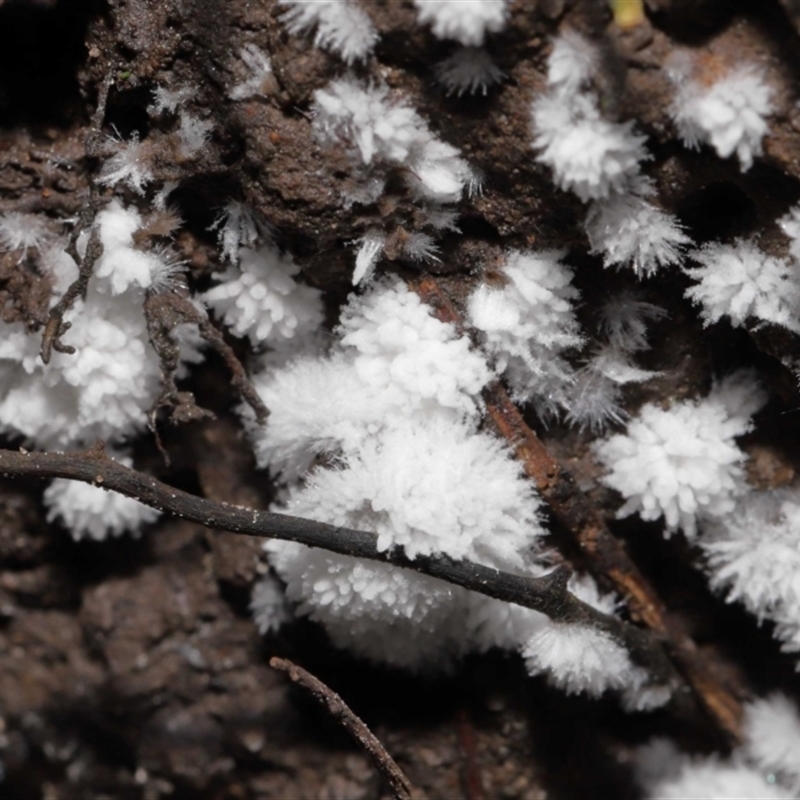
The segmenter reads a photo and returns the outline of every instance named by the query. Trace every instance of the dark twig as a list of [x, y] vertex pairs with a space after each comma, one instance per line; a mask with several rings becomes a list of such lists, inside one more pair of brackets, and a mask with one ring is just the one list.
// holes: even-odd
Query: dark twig
[[[537, 435], [529, 427], [503, 387], [495, 381], [484, 393], [487, 415], [498, 432], [507, 442], [563, 527], [569, 532], [588, 558], [589, 565], [598, 576], [605, 576], [626, 600], [632, 618], [641, 622], [662, 638], [701, 705], [720, 729], [735, 741], [741, 740], [742, 706], [741, 701], [750, 694], [744, 686], [730, 685], [730, 670], [719, 670], [707, 654], [700, 653], [680, 620], [669, 614], [658, 594], [630, 557], [622, 544], [610, 531], [603, 516], [579, 489], [573, 476], [548, 451]], [[435, 278], [425, 277], [412, 286], [433, 309], [439, 319], [454, 324], [461, 331], [467, 330], [463, 319]]]
[[[91, 182], [89, 201], [81, 210], [78, 220], [75, 225], [66, 250], [79, 268], [79, 274], [63, 295], [50, 311], [44, 327], [40, 355], [45, 364], [49, 363], [53, 351], [71, 354], [75, 353], [75, 348], [62, 342], [62, 337], [71, 327], [71, 322], [65, 322], [63, 318], [79, 297], [85, 298], [89, 282], [96, 262], [104, 252], [97, 229], [92, 226], [89, 238], [83, 257], [78, 253], [77, 242], [80, 235], [85, 229], [93, 225], [96, 214], [102, 204], [94, 182]], [[87, 155], [93, 156], [96, 152], [112, 79], [110, 74], [101, 85], [97, 104], [85, 145]]]
[[159, 510], [212, 528], [256, 537], [288, 540], [349, 556], [379, 561], [426, 574], [496, 599], [533, 609], [560, 623], [585, 625], [604, 632], [627, 649], [633, 661], [647, 670], [654, 685], [675, 685], [677, 676], [659, 641], [649, 633], [631, 624], [602, 613], [581, 601], [566, 589], [571, 570], [562, 566], [539, 578], [524, 577], [467, 561], [457, 561], [443, 555], [411, 559], [399, 547], [388, 551], [379, 550], [377, 534], [338, 527], [301, 518], [215, 502], [189, 494], [122, 465], [106, 456], [102, 442], [81, 453], [35, 453], [0, 450], [0, 474], [10, 478], [28, 476], [78, 480], [121, 493]]
[[301, 667], [286, 659], [274, 657], [270, 659], [270, 666], [287, 674], [291, 681], [306, 689], [351, 736], [360, 744], [390, 787], [393, 797], [397, 800], [412, 800], [415, 794], [411, 784], [408, 779], [377, 738], [360, 718], [351, 710], [340, 696], [317, 678]]
[[247, 377], [244, 367], [205, 313], [197, 309], [186, 296], [177, 291], [168, 291], [161, 293], [148, 293], [145, 300], [144, 310], [150, 342], [159, 357], [161, 372], [162, 389], [149, 414], [150, 428], [156, 436], [156, 441], [162, 454], [166, 456], [157, 433], [156, 419], [159, 409], [167, 407], [172, 408], [170, 420], [177, 424], [214, 415], [198, 407], [192, 393], [179, 391], [175, 382], [180, 361], [180, 346], [173, 333], [174, 329], [180, 324], [196, 324], [202, 338], [210, 344], [222, 357], [231, 372], [233, 385], [252, 409], [259, 423], [264, 423], [269, 412]]

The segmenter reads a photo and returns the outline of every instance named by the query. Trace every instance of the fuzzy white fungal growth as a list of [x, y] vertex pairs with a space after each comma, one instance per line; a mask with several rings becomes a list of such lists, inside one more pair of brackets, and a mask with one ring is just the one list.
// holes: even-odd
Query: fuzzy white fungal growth
[[[0, 428], [23, 434], [41, 447], [60, 448], [78, 446], [98, 439], [119, 440], [146, 426], [148, 410], [159, 394], [161, 372], [158, 359], [151, 347], [142, 308], [145, 288], [157, 288], [166, 276], [174, 275], [176, 265], [161, 252], [141, 252], [132, 247], [134, 233], [141, 221], [139, 214], [114, 200], [98, 215], [96, 225], [103, 250], [85, 299], [79, 299], [64, 317], [71, 325], [64, 339], [77, 350], [74, 354], [55, 352], [46, 366], [39, 357], [40, 338], [26, 335], [21, 322], [8, 325], [0, 342]], [[53, 271], [56, 300], [79, 274], [76, 264], [62, 248], [54, 246], [42, 254], [42, 266]], [[192, 345], [182, 348], [182, 357], [190, 362], [203, 359]], [[78, 250], [86, 246], [86, 233], [78, 240]]]
[[506, 567], [519, 563], [517, 553], [536, 548], [541, 529], [537, 515], [538, 502], [529, 483], [523, 479], [518, 465], [498, 438], [474, 432], [468, 427], [441, 416], [393, 424], [382, 436], [370, 438], [356, 451], [344, 454], [340, 468], [314, 471], [302, 489], [292, 494], [289, 504], [293, 513], [304, 516], [311, 512], [333, 524], [354, 527], [367, 524], [378, 533], [378, 550], [385, 551], [401, 546], [410, 558], [441, 553], [457, 559], [469, 559]]
[[[139, 535], [143, 526], [152, 523], [160, 516], [160, 512], [126, 496], [90, 484], [56, 478], [44, 492], [44, 502], [48, 509], [47, 518], [49, 522], [59, 519], [69, 531], [74, 540], [88, 538], [98, 541], [110, 536], [116, 537], [128, 532], [135, 536]], [[133, 460], [126, 456], [109, 454], [118, 462], [131, 468]]]
[[267, 574], [255, 583], [253, 588], [249, 607], [258, 630], [262, 635], [279, 630], [292, 616], [283, 590], [279, 583], [273, 575]]
[[578, 292], [570, 283], [573, 272], [559, 261], [563, 253], [552, 251], [538, 253], [511, 251], [501, 269], [500, 286], [482, 283], [468, 299], [468, 313], [471, 324], [483, 333], [488, 351], [495, 357], [499, 371], [506, 371], [516, 399], [527, 400], [536, 396], [549, 397], [562, 392], [572, 378], [571, 367], [559, 356], [564, 350], [580, 346], [583, 342], [571, 303], [579, 297]]
[[159, 116], [165, 113], [174, 113], [178, 108], [182, 104], [192, 97], [196, 90], [194, 86], [186, 86], [173, 90], [159, 86], [153, 90], [153, 101], [148, 107], [148, 113], [154, 116]]
[[[340, 447], [358, 449], [367, 437], [376, 436], [397, 417], [441, 415], [477, 421], [478, 407], [474, 398], [492, 376], [480, 354], [470, 349], [469, 340], [456, 334], [454, 327], [438, 321], [423, 303], [401, 283], [378, 283], [363, 297], [352, 301], [343, 311], [341, 345], [327, 358], [301, 358], [280, 369], [256, 375], [255, 385], [271, 413], [268, 425], [251, 430], [259, 464], [294, 478], [307, 468], [316, 453], [338, 451]], [[324, 407], [319, 405], [318, 397], [326, 397]]]
[[200, 119], [183, 111], [180, 115], [180, 122], [178, 133], [180, 155], [184, 158], [191, 158], [196, 156], [205, 146], [208, 142], [213, 125], [212, 121]]
[[454, 147], [437, 139], [416, 111], [400, 100], [391, 100], [387, 87], [366, 87], [350, 77], [334, 81], [314, 94], [314, 130], [323, 141], [337, 140], [349, 145], [365, 166], [379, 161], [408, 167], [406, 178], [421, 196], [439, 202], [457, 201], [465, 188], [472, 191], [476, 185], [476, 176]]
[[[386, 281], [375, 284], [363, 297], [353, 297], [341, 316], [340, 339], [327, 357], [304, 358], [256, 379], [256, 387], [272, 413], [265, 428], [252, 430], [259, 462], [291, 481], [310, 465], [315, 453], [327, 456], [302, 484], [292, 484], [286, 496], [287, 511], [338, 525], [378, 532], [380, 549], [400, 547], [412, 558], [441, 553], [527, 574], [542, 574], [532, 559], [540, 549], [539, 501], [502, 442], [477, 430], [480, 392], [491, 376], [484, 360], [454, 328], [437, 320], [426, 305], [401, 282]], [[517, 647], [522, 631], [534, 626], [541, 615], [509, 612], [509, 607], [421, 575], [282, 542], [267, 545], [273, 567], [287, 586], [287, 595], [301, 612], [324, 624], [333, 641], [364, 656], [411, 669], [445, 669], [461, 654], [498, 645]]]
[[[674, 217], [658, 208], [638, 194], [632, 192], [614, 195], [604, 200], [593, 203], [587, 216], [585, 226], [593, 254], [602, 255], [604, 266], [630, 266], [639, 277], [648, 277], [663, 267], [681, 263], [683, 259], [683, 249], [692, 242]], [[653, 191], [647, 187], [646, 195]]]
[[771, 491], [752, 491], [741, 498], [735, 509], [720, 519], [704, 524], [700, 543], [705, 555], [712, 588], [725, 591], [729, 602], [739, 601], [761, 621], [765, 618], [776, 622], [775, 636], [784, 642], [782, 650], [792, 652], [800, 651], [800, 594], [797, 589], [797, 576], [800, 572], [800, 495], [796, 490], [783, 489]]
[[124, 184], [138, 194], [144, 194], [144, 187], [154, 180], [150, 162], [152, 157], [149, 142], [140, 142], [138, 134], [134, 133], [130, 140], [125, 141], [118, 136], [110, 137], [109, 141], [114, 145], [116, 152], [103, 166], [97, 180], [100, 184], [112, 187], [118, 184]]
[[560, 188], [573, 192], [583, 201], [606, 198], [611, 194], [624, 192], [629, 183], [638, 176], [641, 161], [649, 157], [644, 147], [645, 137], [633, 133], [633, 122], [617, 123], [603, 118], [593, 98], [587, 95], [578, 95], [567, 101], [557, 93], [544, 95], [533, 103], [534, 147], [540, 151], [536, 159], [552, 169], [556, 185]]
[[272, 232], [272, 227], [264, 219], [245, 204], [232, 200], [225, 205], [209, 229], [217, 232], [218, 243], [221, 250], [222, 260], [235, 264], [239, 258], [239, 248], [244, 247], [254, 249], [257, 244], [270, 239]]
[[246, 68], [247, 76], [244, 80], [235, 85], [227, 94], [232, 100], [244, 100], [249, 98], [269, 95], [277, 86], [272, 70], [271, 59], [265, 54], [254, 43], [249, 43], [240, 50], [239, 55]]
[[765, 699], [759, 699], [747, 704], [744, 709], [744, 750], [749, 759], [766, 772], [779, 775], [782, 783], [790, 788], [794, 797], [800, 788], [800, 715], [796, 706], [789, 698], [780, 693], [776, 693]]
[[631, 292], [621, 292], [602, 305], [600, 312], [600, 323], [602, 331], [607, 336], [610, 347], [622, 353], [632, 353], [648, 349], [646, 320], [659, 320], [668, 315], [664, 309], [651, 303], [640, 300]]
[[642, 682], [625, 649], [600, 631], [585, 626], [550, 623], [534, 634], [521, 650], [528, 671], [531, 675], [546, 673], [549, 681], [568, 694], [584, 693], [596, 698], [609, 689], [623, 689], [636, 678]]
[[380, 231], [368, 231], [361, 241], [361, 244], [357, 253], [355, 267], [352, 278], [352, 284], [355, 286], [362, 282], [366, 282], [370, 279], [385, 244], [385, 237]]
[[279, 0], [279, 5], [289, 8], [281, 17], [291, 34], [305, 33], [316, 27], [314, 45], [336, 53], [348, 64], [365, 59], [373, 49], [379, 37], [378, 33], [369, 17], [359, 6], [355, 0]]
[[645, 797], [652, 800], [719, 800], [723, 798], [736, 798], [740, 800], [789, 800], [796, 796], [776, 784], [769, 783], [763, 774], [739, 761], [723, 761], [713, 756], [706, 758], [683, 758], [676, 767], [675, 771], [658, 779], [644, 781]]
[[627, 384], [646, 382], [661, 373], [637, 368], [630, 360], [629, 355], [610, 346], [606, 346], [597, 351], [594, 355], [575, 375], [575, 382], [567, 389], [566, 414], [566, 421], [570, 424], [589, 429], [596, 433], [600, 432], [610, 423], [621, 423], [627, 418], [627, 414], [622, 407], [621, 402], [622, 396], [621, 387]]
[[309, 334], [319, 326], [323, 317], [320, 291], [296, 282], [293, 277], [299, 273], [299, 268], [289, 254], [283, 254], [271, 244], [265, 244], [257, 249], [243, 248], [239, 251], [239, 265], [214, 276], [220, 283], [202, 296], [203, 301], [209, 304], [237, 336], [248, 336], [253, 344], [257, 345], [268, 340], [291, 339]]
[[[115, 198], [97, 216], [95, 221], [104, 253], [97, 259], [94, 275], [103, 280], [113, 295], [123, 294], [131, 287], [142, 289], [161, 289], [170, 287], [181, 266], [176, 259], [176, 255], [167, 249], [140, 250], [135, 247], [133, 234], [143, 226], [141, 215], [134, 209], [124, 207]], [[103, 290], [102, 283], [98, 289]]]
[[8, 212], [0, 216], [0, 251], [7, 251], [22, 250], [23, 259], [27, 253], [28, 249], [43, 249], [52, 241], [53, 235], [50, 229], [47, 218], [39, 215], [16, 212]]
[[739, 239], [731, 245], [713, 243], [691, 253], [690, 257], [700, 263], [699, 267], [685, 268], [685, 272], [699, 283], [687, 289], [686, 295], [694, 302], [702, 305], [701, 316], [706, 326], [719, 320], [726, 315], [734, 326], [741, 326], [751, 317], [785, 327], [795, 332], [800, 332], [800, 287], [791, 264], [785, 260], [767, 255], [752, 242]]
[[454, 39], [468, 46], [479, 46], [483, 44], [486, 34], [501, 31], [505, 25], [508, 12], [507, 7], [507, 0], [472, 0], [466, 3], [461, 0], [413, 0], [417, 10], [418, 21], [422, 25], [430, 24], [433, 34], [439, 39]]
[[573, 192], [583, 201], [602, 199], [614, 193], [625, 193], [639, 178], [640, 162], [649, 157], [643, 145], [646, 138], [633, 133], [633, 122], [619, 123], [608, 120], [601, 114], [597, 97], [586, 84], [596, 66], [596, 49], [577, 33], [569, 32], [555, 39], [553, 50], [548, 59], [548, 92], [534, 100], [532, 107], [532, 120], [534, 132], [533, 147], [539, 150], [537, 160], [552, 169], [556, 184], [561, 188]]
[[670, 110], [680, 136], [688, 147], [698, 148], [701, 143], [711, 144], [721, 158], [727, 158], [736, 152], [742, 171], [748, 171], [755, 157], [762, 154], [762, 140], [768, 131], [767, 117], [773, 110], [771, 87], [766, 83], [762, 72], [752, 65], [742, 65], [733, 69], [722, 79], [708, 86], [694, 79], [680, 81]]
[[741, 463], [745, 458], [734, 439], [751, 429], [750, 417], [765, 401], [764, 393], [747, 373], [736, 373], [716, 386], [704, 400], [679, 402], [666, 410], [652, 404], [645, 405], [624, 434], [618, 434], [596, 444], [595, 453], [610, 471], [602, 480], [627, 499], [618, 513], [619, 518], [638, 512], [645, 521], [665, 518], [668, 535], [680, 527], [689, 538], [695, 536], [697, 516], [718, 517], [733, 511], [736, 497], [744, 491]]
[[436, 79], [445, 90], [448, 96], [480, 93], [486, 96], [488, 88], [500, 82], [505, 75], [494, 63], [486, 50], [478, 47], [465, 47], [457, 50], [450, 56], [436, 65], [435, 70]]

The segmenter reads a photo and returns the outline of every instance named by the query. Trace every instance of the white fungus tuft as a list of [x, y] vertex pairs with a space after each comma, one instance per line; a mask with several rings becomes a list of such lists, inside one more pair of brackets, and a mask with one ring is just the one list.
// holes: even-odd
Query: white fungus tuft
[[479, 93], [485, 96], [490, 87], [500, 82], [505, 75], [494, 63], [486, 50], [478, 47], [464, 47], [458, 49], [450, 56], [436, 65], [435, 70], [436, 80], [445, 90], [448, 96], [455, 95], [460, 97], [467, 93], [471, 95]]
[[288, 8], [281, 18], [292, 34], [304, 33], [316, 28], [314, 44], [338, 55], [348, 64], [365, 59], [373, 49], [379, 37], [378, 33], [369, 17], [359, 6], [356, 0], [279, 0], [279, 5]]
[[323, 317], [322, 302], [319, 290], [298, 283], [293, 277], [299, 273], [299, 268], [289, 254], [283, 254], [274, 246], [268, 243], [256, 249], [242, 248], [239, 252], [238, 266], [232, 266], [226, 272], [214, 274], [219, 283], [201, 297], [215, 311], [236, 336], [248, 336], [255, 346], [269, 340], [288, 340], [309, 334], [319, 326]]
[[467, 3], [460, 0], [413, 0], [417, 10], [418, 22], [422, 25], [430, 25], [434, 35], [441, 39], [454, 39], [467, 46], [481, 46], [487, 34], [498, 32], [504, 28], [508, 12], [506, 0], [471, 0]]
[[[73, 480], [55, 479], [44, 492], [44, 502], [47, 507], [47, 518], [49, 522], [59, 519], [76, 541], [86, 538], [97, 541], [130, 533], [135, 536], [140, 535], [142, 527], [153, 522], [160, 516], [160, 512], [133, 499], [97, 486]], [[132, 466], [132, 459], [126, 456], [110, 456], [126, 467]]]
[[727, 158], [736, 152], [743, 172], [752, 166], [753, 158], [762, 154], [762, 140], [768, 131], [767, 117], [773, 110], [772, 89], [765, 81], [763, 73], [752, 65], [745, 64], [732, 69], [725, 77], [709, 85], [697, 80], [679, 79], [676, 95], [670, 107], [670, 112], [677, 126], [679, 135], [688, 147], [697, 148], [702, 142], [712, 145], [720, 157]]
[[684, 269], [697, 283], [686, 291], [686, 296], [701, 306], [701, 316], [707, 326], [727, 316], [734, 327], [743, 326], [749, 317], [782, 326], [800, 333], [800, 286], [792, 266], [788, 261], [765, 254], [751, 241], [739, 239], [732, 244], [711, 243], [689, 255], [700, 266]]
[[609, 471], [602, 481], [627, 499], [617, 515], [622, 518], [638, 511], [643, 520], [656, 520], [664, 516], [668, 534], [681, 527], [688, 537], [695, 537], [698, 516], [720, 516], [734, 510], [736, 497], [744, 491], [742, 464], [745, 456], [734, 440], [751, 429], [750, 417], [765, 401], [764, 393], [748, 373], [735, 373], [717, 385], [708, 397], [701, 400], [677, 402], [669, 410], [653, 404], [646, 404], [628, 426], [626, 433], [615, 435], [595, 445], [595, 453]]

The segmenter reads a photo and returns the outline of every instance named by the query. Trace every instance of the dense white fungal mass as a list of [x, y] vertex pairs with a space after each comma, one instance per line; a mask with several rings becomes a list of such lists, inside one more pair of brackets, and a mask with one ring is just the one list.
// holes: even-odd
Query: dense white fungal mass
[[713, 243], [691, 253], [691, 257], [700, 266], [683, 268], [685, 272], [698, 283], [687, 290], [686, 296], [702, 307], [700, 313], [706, 325], [717, 322], [726, 316], [734, 326], [742, 326], [750, 318], [782, 326], [800, 333], [800, 289], [795, 266], [787, 260], [769, 255], [761, 251], [754, 242], [738, 239], [732, 245]]
[[574, 379], [573, 367], [563, 358], [566, 351], [580, 347], [584, 342], [573, 310], [580, 293], [571, 285], [572, 271], [560, 261], [564, 254], [556, 251], [533, 252], [511, 251], [500, 268], [497, 281], [480, 283], [468, 299], [467, 310], [470, 322], [481, 334], [484, 347], [493, 358], [495, 367], [509, 381], [514, 399], [521, 402], [533, 402], [541, 413], [549, 416], [557, 413], [567, 404], [569, 388]]
[[[158, 519], [160, 512], [126, 496], [90, 484], [62, 479], [55, 479], [44, 492], [44, 502], [48, 509], [47, 516], [48, 521], [58, 520], [66, 527], [75, 540], [86, 538], [99, 540], [128, 533], [139, 535], [142, 527]], [[125, 466], [132, 467], [132, 459], [124, 455], [114, 458]]]
[[314, 31], [314, 45], [333, 52], [349, 64], [365, 59], [371, 52], [379, 37], [377, 32], [370, 18], [360, 7], [356, 0], [279, 0], [279, 6], [287, 8], [281, 19], [292, 34], [299, 34]]
[[773, 111], [772, 90], [759, 69], [752, 64], [743, 64], [732, 69], [718, 81], [708, 84], [679, 74], [677, 90], [670, 109], [680, 136], [688, 147], [697, 148], [702, 144], [709, 143], [723, 159], [736, 153], [743, 172], [751, 167], [754, 158], [762, 154], [762, 141], [769, 129], [767, 118]]
[[481, 46], [487, 34], [497, 32], [504, 29], [508, 12], [507, 0], [472, 0], [466, 3], [459, 0], [413, 0], [417, 10], [418, 21], [422, 25], [430, 25], [432, 31], [438, 39], [454, 39], [467, 46]]
[[751, 417], [766, 400], [763, 392], [748, 374], [738, 373], [722, 381], [702, 400], [678, 402], [666, 409], [654, 404], [646, 404], [629, 424], [626, 432], [596, 443], [594, 452], [609, 471], [602, 480], [627, 500], [617, 513], [620, 518], [637, 512], [645, 520], [665, 519], [668, 534], [681, 528], [688, 537], [696, 535], [698, 518], [725, 516], [734, 509], [736, 499], [745, 489], [742, 467], [744, 455], [734, 440], [752, 428]]

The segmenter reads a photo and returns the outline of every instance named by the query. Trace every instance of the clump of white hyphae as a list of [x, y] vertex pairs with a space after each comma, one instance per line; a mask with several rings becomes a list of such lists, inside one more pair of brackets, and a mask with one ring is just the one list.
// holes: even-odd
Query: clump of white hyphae
[[321, 292], [311, 287], [298, 283], [294, 278], [300, 271], [290, 254], [280, 252], [275, 245], [267, 242], [254, 249], [246, 247], [238, 249], [238, 263], [221, 273], [214, 273], [214, 278], [220, 283], [202, 295], [203, 302], [210, 306], [235, 335], [249, 337], [253, 345], [290, 340], [308, 335], [318, 328], [323, 318]]
[[748, 171], [755, 157], [763, 154], [762, 141], [769, 129], [766, 118], [773, 110], [772, 89], [766, 81], [763, 70], [752, 64], [741, 64], [730, 69], [721, 79], [711, 82], [705, 80], [699, 68], [685, 55], [678, 55], [669, 65], [669, 73], [676, 86], [676, 93], [670, 107], [670, 113], [677, 127], [679, 135], [687, 147], [698, 149], [701, 144], [711, 144], [721, 158], [728, 158], [736, 152], [742, 171]]
[[315, 28], [314, 45], [330, 51], [338, 55], [348, 64], [365, 59], [375, 46], [379, 36], [370, 18], [359, 6], [356, 0], [279, 0], [279, 5], [288, 9], [280, 18], [292, 34], [306, 33]]
[[373, 176], [376, 169], [401, 166], [406, 168], [403, 174], [411, 189], [422, 198], [440, 203], [457, 201], [465, 190], [475, 190], [477, 177], [460, 155], [458, 149], [436, 138], [427, 124], [414, 109], [400, 98], [392, 97], [387, 86], [367, 86], [351, 76], [335, 80], [314, 93], [314, 130], [322, 142], [338, 141], [349, 147], [355, 161], [363, 168], [369, 167]]
[[413, 0], [417, 10], [418, 21], [422, 25], [430, 25], [434, 35], [441, 39], [454, 39], [467, 46], [481, 46], [487, 34], [498, 32], [504, 28], [508, 16], [507, 0], [475, 0], [465, 3], [460, 0]]
[[744, 705], [743, 743], [728, 756], [690, 756], [681, 752], [667, 739], [655, 739], [638, 750], [635, 764], [637, 777], [645, 792], [645, 797], [661, 800], [740, 798], [788, 800], [796, 797], [800, 782], [800, 718], [796, 706], [784, 694], [776, 693], [765, 699], [757, 699]]
[[0, 216], [0, 250], [5, 252], [21, 250], [20, 258], [24, 259], [29, 249], [43, 251], [53, 241], [54, 236], [50, 221], [42, 215], [19, 212], [8, 212]]
[[653, 184], [641, 175], [641, 162], [649, 157], [644, 146], [645, 137], [633, 133], [633, 122], [622, 123], [608, 120], [600, 110], [600, 100], [591, 82], [601, 63], [595, 45], [572, 30], [555, 38], [548, 61], [547, 90], [532, 103], [533, 145], [539, 152], [537, 160], [552, 169], [555, 183], [562, 189], [574, 192], [584, 202], [592, 201], [585, 224], [593, 253], [603, 256], [605, 266], [629, 266], [641, 277], [650, 275], [661, 267], [681, 262], [683, 249], [690, 241], [674, 218], [649, 201], [654, 193]]
[[675, 218], [645, 199], [655, 194], [652, 183], [643, 178], [632, 182], [632, 191], [611, 194], [608, 198], [591, 204], [585, 223], [585, 228], [593, 254], [602, 255], [604, 267], [625, 265], [630, 266], [639, 277], [649, 277], [659, 269], [682, 262], [684, 248], [692, 242]]
[[737, 497], [745, 491], [742, 463], [746, 457], [734, 440], [752, 428], [751, 417], [766, 401], [765, 395], [750, 373], [743, 371], [734, 374], [715, 385], [708, 397], [699, 400], [678, 402], [666, 409], [654, 404], [646, 404], [629, 424], [624, 434], [617, 434], [595, 445], [595, 454], [609, 470], [602, 481], [627, 499], [617, 515], [623, 517], [638, 512], [643, 519], [652, 521], [664, 517], [669, 535], [680, 527], [689, 538], [695, 535], [698, 517], [719, 517], [733, 511]]
[[146, 140], [141, 142], [138, 133], [134, 133], [128, 141], [117, 135], [108, 138], [108, 143], [115, 153], [105, 162], [97, 178], [97, 182], [102, 185], [112, 187], [123, 184], [138, 194], [143, 196], [145, 186], [154, 180], [154, 175], [152, 171], [152, 144]]
[[729, 602], [739, 601], [760, 620], [767, 619], [775, 623], [775, 637], [784, 642], [782, 650], [792, 652], [800, 651], [800, 596], [797, 591], [797, 580], [800, 573], [800, 494], [797, 489], [779, 489], [768, 491], [752, 491], [744, 495], [731, 512], [702, 526], [699, 542], [704, 554], [712, 588], [724, 591]]
[[789, 789], [792, 797], [796, 797], [800, 787], [800, 717], [796, 705], [782, 693], [775, 693], [764, 699], [758, 699], [746, 705], [744, 709], [743, 733], [744, 741], [743, 749], [748, 760], [765, 773], [776, 778], [781, 785]]
[[[649, 686], [647, 671], [632, 663], [626, 649], [606, 633], [587, 625], [554, 623], [539, 624], [523, 640], [521, 650], [528, 672], [533, 675], [544, 674], [550, 683], [569, 694], [584, 693], [596, 698], [608, 690], [622, 691], [623, 703], [628, 710], [648, 710], [662, 705], [668, 701], [671, 691], [667, 686]], [[614, 615], [619, 604], [614, 596], [601, 594], [593, 580], [587, 576], [573, 576], [568, 583], [569, 590], [584, 602], [605, 614]]]
[[[47, 510], [47, 521], [60, 520], [75, 540], [88, 538], [96, 541], [128, 532], [138, 537], [142, 527], [155, 521], [159, 517], [160, 512], [124, 495], [93, 485], [71, 480], [55, 479], [45, 491], [43, 497]], [[124, 466], [131, 467], [133, 463], [131, 458], [125, 455], [108, 455]]]
[[279, 630], [283, 625], [291, 619], [292, 613], [287, 602], [286, 596], [280, 583], [271, 573], [265, 575], [254, 585], [249, 608], [260, 633], [265, 634]]
[[[370, 279], [379, 260], [390, 239], [381, 229], [370, 229], [355, 243], [359, 244], [352, 279], [353, 285], [357, 285]], [[408, 260], [419, 263], [428, 263], [439, 262], [439, 247], [433, 235], [420, 231], [409, 234], [404, 231], [400, 241], [395, 240], [392, 244], [393, 251]], [[446, 230], [460, 232], [456, 222], [457, 214], [444, 208], [428, 208], [425, 213], [425, 227], [436, 233]]]
[[504, 73], [495, 65], [487, 51], [481, 47], [461, 47], [450, 56], [437, 64], [434, 70], [437, 82], [444, 88], [448, 96], [453, 95], [460, 97], [465, 94], [475, 94], [479, 92], [485, 96], [489, 88], [502, 80]]
[[555, 39], [548, 61], [547, 91], [533, 101], [532, 112], [535, 137], [532, 145], [540, 151], [536, 159], [551, 168], [557, 185], [576, 194], [584, 201], [605, 198], [610, 194], [625, 192], [630, 181], [639, 175], [641, 161], [648, 157], [644, 145], [645, 137], [633, 133], [633, 122], [619, 123], [607, 120], [600, 111], [599, 100], [589, 83], [598, 59], [594, 46], [575, 32], [569, 31]]
[[[117, 440], [146, 427], [148, 410], [160, 392], [160, 370], [158, 359], [150, 345], [142, 307], [144, 292], [170, 286], [179, 266], [166, 250], [144, 252], [135, 247], [134, 234], [144, 222], [137, 211], [113, 200], [97, 217], [95, 225], [103, 249], [85, 299], [79, 299], [64, 317], [71, 324], [64, 341], [76, 349], [75, 354], [54, 352], [47, 366], [39, 359], [40, 337], [27, 335], [21, 322], [8, 325], [0, 342], [2, 389], [0, 393], [0, 425], [4, 429], [19, 432], [41, 447], [69, 447], [89, 443], [97, 439]], [[59, 243], [41, 254], [41, 267], [54, 276], [55, 302], [78, 275], [78, 267]], [[183, 355], [190, 360], [200, 360], [199, 352], [188, 349]], [[85, 247], [89, 236], [85, 232], [79, 240], [79, 250]]]
[[568, 388], [565, 403], [567, 422], [598, 433], [611, 423], [623, 423], [628, 417], [622, 406], [622, 387], [627, 384], [645, 382], [661, 373], [638, 368], [633, 361], [634, 354], [649, 347], [646, 336], [646, 319], [659, 319], [665, 315], [663, 309], [643, 301], [628, 293], [622, 293], [600, 307], [600, 333], [607, 337], [607, 341], [597, 347], [583, 367], [576, 371], [574, 381]]
[[500, 269], [498, 283], [482, 282], [468, 298], [467, 310], [470, 323], [481, 332], [486, 350], [494, 357], [497, 370], [504, 373], [511, 386], [514, 399], [520, 401], [533, 401], [545, 412], [555, 412], [566, 399], [567, 388], [574, 378], [573, 369], [562, 355], [566, 350], [582, 346], [583, 341], [573, 307], [580, 293], [571, 285], [572, 271], [560, 261], [564, 253], [556, 251], [530, 252], [510, 251]]
[[800, 289], [793, 265], [788, 260], [768, 255], [759, 249], [754, 242], [738, 239], [732, 244], [711, 243], [691, 253], [691, 258], [700, 265], [683, 270], [698, 283], [687, 289], [686, 296], [701, 306], [701, 317], [706, 325], [717, 322], [725, 315], [734, 327], [742, 326], [750, 318], [779, 325], [800, 333]]
[[723, 798], [737, 798], [755, 800], [789, 800], [797, 796], [784, 786], [775, 782], [775, 776], [760, 769], [749, 761], [745, 752], [740, 748], [727, 758], [716, 755], [692, 757], [682, 753], [667, 739], [657, 739], [638, 749], [635, 766], [638, 780], [644, 790], [644, 797], [654, 800], [719, 800]]
[[245, 68], [246, 77], [229, 90], [228, 95], [232, 100], [244, 100], [252, 97], [265, 96], [270, 94], [276, 89], [277, 85], [273, 72], [270, 58], [255, 44], [249, 43], [239, 50], [239, 57]]
[[[493, 376], [482, 357], [453, 326], [437, 320], [419, 297], [398, 281], [376, 282], [362, 297], [352, 297], [342, 314], [338, 339], [326, 355], [314, 354], [255, 377], [254, 384], [272, 413], [265, 428], [250, 427], [258, 462], [288, 482], [281, 507], [293, 515], [377, 533], [380, 551], [402, 548], [411, 559], [441, 554], [535, 577], [547, 572], [538, 498], [504, 443], [478, 428], [481, 417], [480, 391]], [[664, 701], [668, 692], [646, 688], [643, 674], [614, 643], [592, 629], [555, 625], [540, 613], [496, 601], [418, 573], [285, 542], [270, 542], [266, 547], [273, 568], [286, 586], [286, 596], [297, 610], [324, 625], [333, 642], [367, 658], [411, 669], [446, 669], [462, 654], [497, 647], [523, 649], [532, 673], [544, 673], [558, 685], [596, 695], [608, 688], [628, 687], [632, 707], [650, 707]], [[590, 579], [573, 579], [568, 587], [586, 601], [606, 612], [614, 612], [614, 600], [600, 595]], [[267, 628], [273, 593], [269, 590], [266, 604], [253, 600], [253, 607]], [[316, 459], [316, 467], [303, 479], [303, 473]]]

